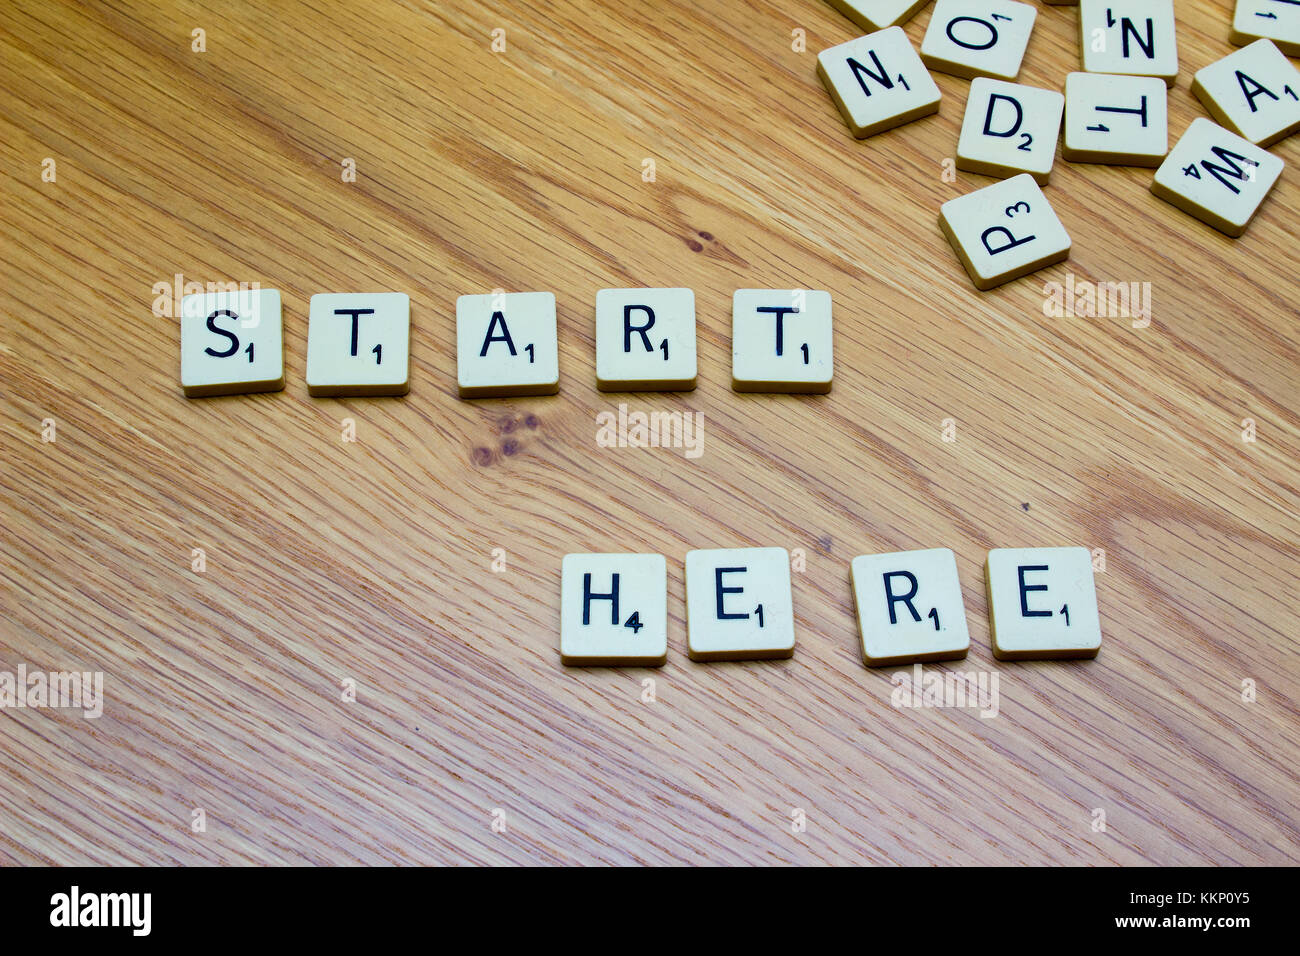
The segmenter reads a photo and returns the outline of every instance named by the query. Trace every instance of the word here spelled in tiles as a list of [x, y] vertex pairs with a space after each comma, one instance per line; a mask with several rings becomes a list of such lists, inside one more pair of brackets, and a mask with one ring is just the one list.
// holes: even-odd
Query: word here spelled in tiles
[[665, 557], [655, 554], [570, 554], [563, 557], [561, 605], [561, 661], [569, 666], [598, 665], [659, 666], [667, 661], [667, 567]]
[[860, 632], [862, 657], [866, 666], [883, 666], [916, 661], [935, 661], [965, 658], [970, 642], [955, 556], [950, 549], [940, 548], [916, 551], [855, 557], [850, 564], [850, 575]]
[[789, 552], [783, 547], [695, 550], [686, 553], [685, 574], [689, 658], [699, 661], [787, 658], [793, 656], [795, 641]]
[[1065, 548], [993, 549], [986, 561], [986, 581], [994, 656], [1003, 660], [1095, 657], [1100, 647], [1101, 636], [1091, 552], [1081, 547]]
[[[854, 557], [849, 565], [849, 579], [857, 618], [862, 662], [869, 667], [961, 659], [968, 655], [970, 639], [955, 554], [945, 547]], [[1091, 551], [1080, 547], [996, 549], [988, 553], [985, 570], [994, 657], [1006, 660], [1092, 658], [1099, 652], [1101, 636]], [[796, 644], [789, 551], [778, 547], [690, 550], [684, 561], [688, 657], [701, 662], [792, 658]], [[654, 554], [569, 554], [561, 565], [561, 661], [568, 666], [659, 666], [667, 661], [666, 560]]]

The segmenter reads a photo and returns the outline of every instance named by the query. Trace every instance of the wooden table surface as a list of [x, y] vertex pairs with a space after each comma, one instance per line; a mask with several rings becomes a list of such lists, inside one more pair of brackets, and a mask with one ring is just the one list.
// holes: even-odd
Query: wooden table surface
[[[1297, 608], [1299, 604], [1300, 136], [1272, 148], [1288, 166], [1244, 238], [1232, 241], [1148, 194], [1151, 170], [1058, 164], [1046, 193], [1075, 242], [1069, 262], [988, 293], [975, 292], [935, 222], [940, 203], [992, 181], [964, 172], [945, 182], [969, 83], [940, 74], [941, 114], [856, 142], [815, 76], [815, 52], [861, 33], [824, 2], [484, 3], [29, 3], [0, 10], [3, 279], [0, 283], [2, 669], [103, 671], [104, 713], [13, 708], [0, 713], [0, 858], [7, 862], [497, 862], [1300, 863]], [[998, 674], [1000, 713], [892, 707], [893, 673], [861, 665], [847, 574], [855, 554], [939, 546], [956, 551], [972, 637], [970, 658], [939, 669]], [[1005, 664], [991, 658], [982, 565], [989, 548], [1045, 544], [1105, 550], [1097, 584], [1105, 641], [1096, 661]], [[802, 549], [807, 567], [794, 575], [797, 651], [790, 661], [699, 665], [686, 659], [682, 561], [688, 549], [754, 545]], [[276, 394], [187, 401], [179, 391], [177, 319], [155, 315], [155, 284], [255, 281], [283, 292], [288, 388]], [[664, 669], [563, 669], [558, 660], [559, 562], [567, 551], [643, 551], [669, 556], [670, 659]], [[412, 299], [412, 391], [404, 399], [311, 399], [304, 388], [306, 305], [316, 291], [406, 291]], [[557, 293], [562, 391], [554, 397], [466, 402], [455, 397], [454, 298], [497, 288]], [[834, 298], [837, 370], [829, 396], [739, 395], [730, 390], [730, 295], [738, 287], [827, 288]], [[682, 395], [597, 393], [592, 318], [600, 287], [689, 285], [698, 302], [700, 387]], [[1229, 2], [1178, 2], [1179, 79], [1170, 96], [1171, 143], [1202, 110], [1188, 92], [1192, 72], [1228, 53]], [[596, 413], [629, 409], [700, 413], [704, 453], [599, 446]], [[1150, 282], [1152, 318], [1044, 316], [1044, 281]], [[1041, 6], [1020, 81], [1059, 89], [1077, 63], [1077, 8]], [[930, 9], [905, 26], [919, 45]]]

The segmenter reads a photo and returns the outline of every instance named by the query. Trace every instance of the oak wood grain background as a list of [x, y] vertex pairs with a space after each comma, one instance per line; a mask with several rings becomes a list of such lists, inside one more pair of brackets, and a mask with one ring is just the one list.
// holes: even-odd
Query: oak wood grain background
[[[852, 139], [815, 75], [815, 52], [861, 33], [822, 1], [353, 3], [6, 3], [0, 11], [3, 279], [1, 283], [0, 668], [103, 670], [107, 703], [98, 721], [65, 710], [0, 711], [0, 859], [6, 862], [755, 862], [1294, 863], [1300, 861], [1299, 597], [1300, 136], [1272, 148], [1288, 165], [1245, 237], [1232, 241], [1148, 194], [1151, 170], [1057, 164], [1047, 194], [1075, 242], [1070, 261], [987, 294], [975, 292], [935, 223], [940, 203], [992, 180], [942, 169], [954, 150], [969, 82], [939, 74], [941, 114], [861, 142]], [[847, 576], [854, 554], [938, 546], [956, 550], [973, 641], [965, 669], [999, 674], [1001, 714], [892, 708], [890, 674], [861, 666]], [[1065, 544], [1101, 548], [1102, 654], [1093, 662], [996, 663], [990, 656], [982, 566], [988, 548]], [[279, 394], [186, 401], [179, 388], [177, 320], [153, 316], [153, 285], [180, 273], [195, 281], [256, 281], [283, 293], [288, 389]], [[702, 665], [686, 660], [681, 566], [690, 547], [801, 547], [808, 567], [794, 576], [797, 652], [791, 661]], [[660, 670], [566, 670], [558, 663], [559, 565], [566, 551], [653, 550], [670, 558], [670, 662]], [[309, 399], [304, 381], [307, 298], [316, 291], [402, 290], [412, 296], [412, 392], [404, 399]], [[455, 398], [454, 298], [499, 287], [558, 294], [562, 382], [556, 397], [468, 402]], [[689, 285], [699, 304], [700, 388], [683, 395], [603, 395], [594, 390], [594, 297], [599, 287]], [[736, 395], [729, 387], [730, 295], [737, 287], [826, 288], [834, 296], [837, 370], [829, 396]], [[1171, 144], [1202, 110], [1187, 91], [1193, 71], [1226, 54], [1231, 2], [1178, 2], [1179, 81], [1170, 94]], [[618, 407], [702, 413], [705, 453], [597, 447], [595, 415]], [[1153, 319], [1044, 317], [1044, 280], [1150, 281]], [[1042, 6], [1019, 81], [1059, 89], [1077, 64], [1077, 8]], [[905, 29], [917, 46], [931, 15], [927, 7]]]

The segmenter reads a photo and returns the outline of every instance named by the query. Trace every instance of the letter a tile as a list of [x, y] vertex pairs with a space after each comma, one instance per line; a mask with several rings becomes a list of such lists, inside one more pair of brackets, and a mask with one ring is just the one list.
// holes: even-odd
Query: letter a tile
[[1300, 72], [1268, 39], [1261, 39], [1234, 53], [1201, 69], [1195, 74], [1191, 90], [1219, 124], [1258, 146], [1267, 147], [1300, 130]]
[[458, 298], [456, 319], [459, 395], [463, 398], [530, 396], [557, 393], [559, 388], [558, 349], [555, 298], [550, 292], [463, 295]]

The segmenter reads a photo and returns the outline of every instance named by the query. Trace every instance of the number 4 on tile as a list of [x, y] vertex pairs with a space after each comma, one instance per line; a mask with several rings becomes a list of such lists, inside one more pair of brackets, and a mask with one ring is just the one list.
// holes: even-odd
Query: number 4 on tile
[[666, 661], [667, 641], [666, 618], [666, 562], [663, 556], [651, 554], [569, 554], [563, 559], [561, 574], [561, 658], [565, 665], [622, 665], [659, 666]]

